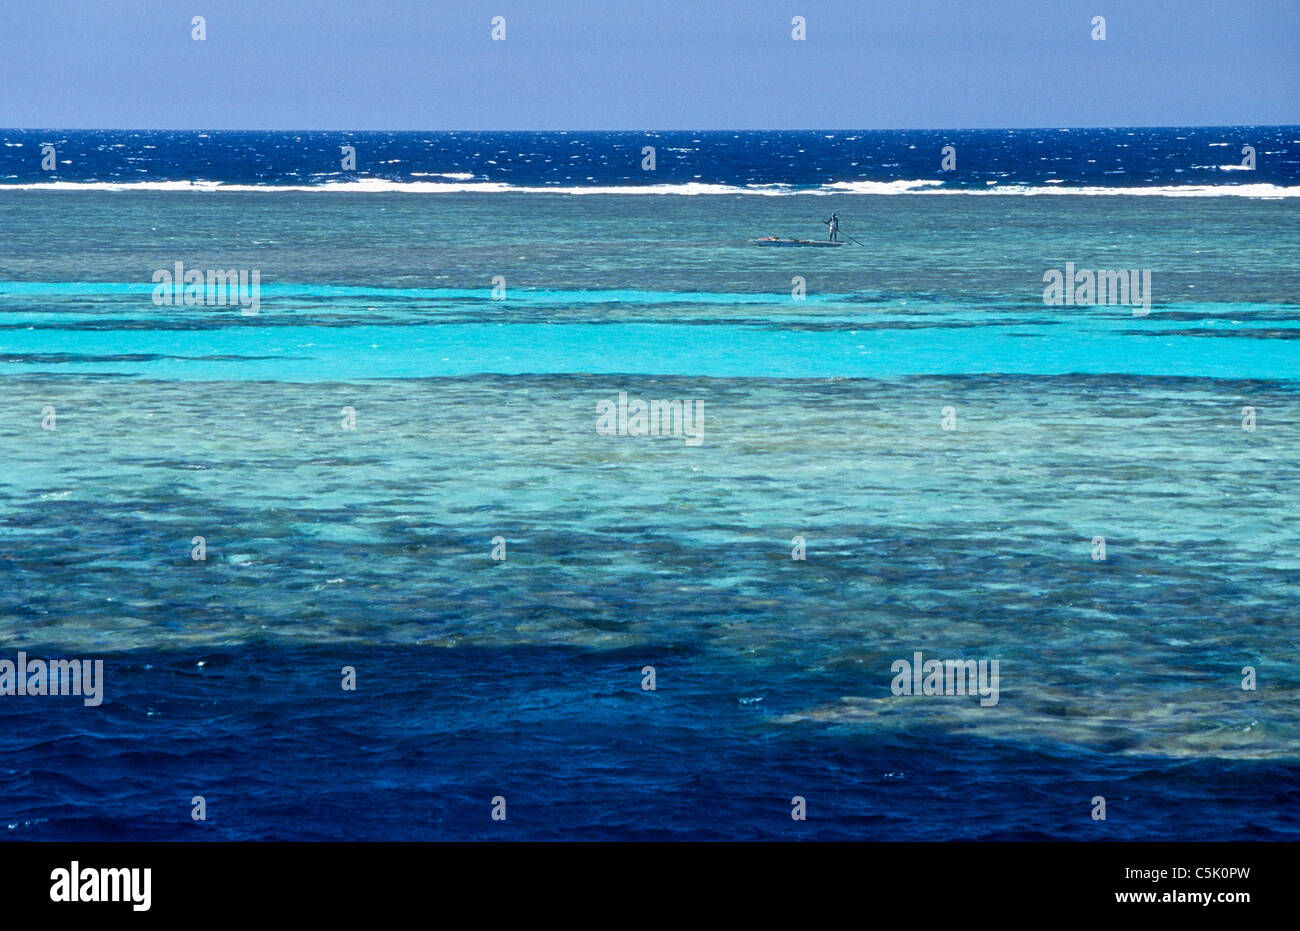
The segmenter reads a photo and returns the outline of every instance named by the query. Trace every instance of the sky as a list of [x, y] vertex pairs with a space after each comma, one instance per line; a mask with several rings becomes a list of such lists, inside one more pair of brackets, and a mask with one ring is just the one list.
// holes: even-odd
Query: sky
[[[1300, 0], [594, 0], [0, 0], [0, 126], [14, 128], [423, 130], [957, 128], [1300, 124]], [[505, 17], [505, 41], [491, 39], [493, 16]], [[191, 19], [205, 17], [206, 40], [193, 41]], [[793, 17], [805, 18], [806, 40], [791, 39]], [[1092, 39], [1095, 16], [1105, 16], [1106, 40]]]

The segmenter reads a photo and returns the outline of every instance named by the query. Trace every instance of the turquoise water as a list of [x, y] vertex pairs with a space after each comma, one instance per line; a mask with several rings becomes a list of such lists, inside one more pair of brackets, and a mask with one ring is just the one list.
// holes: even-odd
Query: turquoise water
[[[1272, 307], [1201, 307], [1195, 311], [1254, 317], [1249, 323], [1233, 320], [1133, 320], [1116, 311], [1114, 319], [979, 322], [960, 310], [922, 306], [909, 319], [841, 316], [831, 320], [783, 314], [777, 319], [734, 321], [727, 325], [656, 323], [470, 323], [320, 326], [308, 324], [228, 326], [195, 330], [136, 327], [130, 330], [74, 329], [64, 316], [14, 314], [13, 325], [33, 328], [7, 332], [1, 345], [14, 372], [25, 370], [132, 375], [170, 380], [259, 380], [300, 382], [490, 374], [579, 373], [687, 375], [714, 377], [845, 378], [996, 373], [1036, 375], [1125, 373], [1139, 375], [1296, 380], [1300, 375], [1300, 329], [1289, 316], [1279, 324], [1266, 318]], [[462, 307], [458, 312], [491, 315], [491, 303]], [[336, 313], [364, 315], [364, 307], [336, 308]]]

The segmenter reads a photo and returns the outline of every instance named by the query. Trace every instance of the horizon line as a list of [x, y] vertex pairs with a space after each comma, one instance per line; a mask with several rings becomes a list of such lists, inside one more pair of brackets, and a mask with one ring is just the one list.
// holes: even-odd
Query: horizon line
[[750, 128], [738, 127], [716, 128], [614, 128], [568, 129], [546, 128], [492, 129], [475, 128], [431, 129], [355, 128], [333, 127], [326, 128], [292, 127], [271, 129], [246, 127], [230, 128], [159, 126], [110, 127], [106, 126], [49, 126], [37, 127], [1, 126], [0, 131], [31, 132], [197, 132], [220, 133], [253, 132], [380, 133], [683, 133], [842, 132], [968, 132], [975, 131], [1175, 129], [1300, 128], [1298, 123], [1249, 123], [1078, 125], [927, 127], [858, 127]]

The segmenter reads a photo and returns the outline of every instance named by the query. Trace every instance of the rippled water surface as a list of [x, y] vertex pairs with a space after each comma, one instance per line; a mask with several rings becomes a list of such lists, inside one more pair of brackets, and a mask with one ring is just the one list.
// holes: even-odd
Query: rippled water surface
[[[107, 700], [96, 710], [70, 698], [0, 697], [0, 819], [12, 837], [723, 838], [1278, 838], [1300, 833], [1300, 676], [1295, 619], [1300, 573], [1294, 501], [1300, 448], [1297, 225], [1288, 203], [1237, 198], [845, 198], [865, 248], [763, 251], [745, 240], [772, 231], [815, 236], [810, 207], [765, 198], [349, 195], [328, 201], [293, 193], [9, 192], [0, 198], [0, 638], [3, 654], [103, 657]], [[1000, 661], [1000, 701], [891, 695], [891, 664], [914, 654]], [[1044, 307], [1042, 274], [1065, 265], [1152, 269], [1153, 307]], [[150, 275], [179, 261], [192, 268], [258, 268], [261, 309], [155, 306]], [[701, 401], [704, 439], [598, 435], [597, 404], [618, 397]], [[188, 820], [194, 794], [210, 798], [211, 822]], [[511, 800], [507, 825], [488, 819], [490, 798]], [[1088, 818], [1093, 795], [1109, 798], [1108, 822]], [[808, 798], [809, 821], [790, 821], [791, 796]], [[339, 689], [343, 665], [358, 670], [356, 693]], [[1255, 667], [1260, 688], [1242, 690], [1242, 667]], [[644, 666], [656, 667], [657, 690], [642, 690]]]

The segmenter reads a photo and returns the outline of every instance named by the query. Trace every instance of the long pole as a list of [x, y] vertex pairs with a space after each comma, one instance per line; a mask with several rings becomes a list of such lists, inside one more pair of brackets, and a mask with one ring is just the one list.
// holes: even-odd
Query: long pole
[[[839, 233], [845, 237], [845, 238], [854, 243], [865, 247], [865, 245], [860, 242], [852, 237], [841, 231], [837, 230], [835, 232]], [[830, 220], [825, 220], [827, 221], [821, 221], [826, 225], [830, 226]]]

